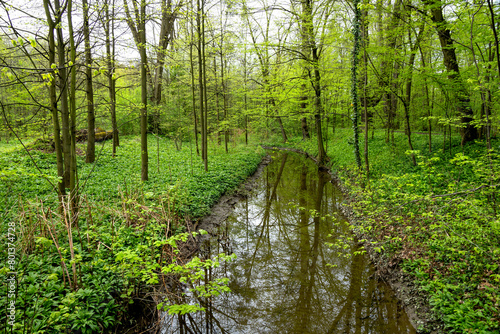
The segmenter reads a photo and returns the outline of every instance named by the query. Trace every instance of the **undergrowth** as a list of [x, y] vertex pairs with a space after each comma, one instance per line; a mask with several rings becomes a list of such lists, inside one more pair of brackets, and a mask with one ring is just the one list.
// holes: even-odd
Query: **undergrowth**
[[231, 148], [227, 155], [222, 148], [214, 147], [209, 154], [209, 171], [205, 172], [193, 148], [187, 142], [178, 152], [170, 141], [160, 137], [159, 171], [156, 153], [156, 138], [150, 137], [150, 177], [148, 182], [140, 182], [140, 143], [136, 137], [122, 137], [117, 157], [111, 157], [109, 142], [98, 148], [96, 165], [84, 164], [84, 157], [78, 157], [79, 177], [81, 188], [79, 218], [76, 224], [72, 224], [66, 197], [61, 204], [46, 178], [55, 183], [56, 165], [54, 154], [31, 149], [34, 162], [19, 147], [7, 146], [8, 153], [0, 156], [0, 192], [1, 244], [8, 247], [0, 247], [0, 271], [6, 279], [0, 287], [0, 332], [12, 328], [14, 333], [60, 333], [64, 332], [101, 333], [120, 331], [137, 325], [133, 316], [161, 311], [181, 314], [203, 310], [203, 305], [183, 304], [171, 287], [183, 285], [201, 300], [227, 291], [227, 280], [205, 281], [204, 274], [208, 267], [214, 267], [232, 258], [223, 254], [214, 258], [200, 259], [182, 245], [202, 232], [189, 231], [187, 221], [207, 214], [210, 208], [221, 195], [233, 189], [255, 170], [263, 154], [263, 150], [240, 146]]

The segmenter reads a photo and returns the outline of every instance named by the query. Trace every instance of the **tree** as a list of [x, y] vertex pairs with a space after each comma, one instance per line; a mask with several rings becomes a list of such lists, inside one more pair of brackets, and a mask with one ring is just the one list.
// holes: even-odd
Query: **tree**
[[160, 30], [158, 38], [158, 43], [155, 47], [156, 55], [155, 63], [146, 68], [146, 73], [152, 94], [150, 94], [151, 103], [154, 108], [148, 119], [150, 130], [160, 134], [160, 112], [158, 107], [162, 101], [163, 75], [164, 73], [165, 63], [168, 47], [174, 36], [174, 24], [179, 11], [183, 4], [183, 0], [179, 1], [174, 7], [171, 0], [161, 0], [160, 7]]
[[478, 138], [478, 132], [473, 123], [473, 112], [470, 101], [470, 95], [465, 86], [460, 74], [460, 69], [456, 54], [456, 49], [452, 38], [451, 31], [443, 14], [443, 6], [441, 0], [424, 0], [424, 2], [429, 8], [431, 15], [431, 19], [435, 26], [441, 46], [443, 57], [443, 62], [448, 72], [448, 77], [452, 84], [454, 94], [457, 100], [457, 110], [461, 118], [462, 128], [461, 126], [462, 144], [469, 142]]
[[131, 16], [127, 0], [124, 0], [124, 7], [126, 15], [126, 20], [129, 27], [132, 32], [136, 45], [140, 55], [141, 81], [141, 101], [140, 118], [141, 140], [141, 181], [148, 181], [148, 147], [147, 142], [148, 120], [147, 113], [148, 97], [147, 90], [148, 92], [147, 75], [148, 59], [146, 49], [146, 0], [140, 0], [140, 4], [137, 0], [131, 0], [134, 11], [134, 18]]
[[[70, 159], [71, 157], [70, 166], [70, 181], [69, 185], [70, 191], [70, 202], [71, 222], [77, 225], [78, 221], [79, 194], [78, 189], [77, 160], [76, 157], [76, 78], [76, 49], [72, 15], [73, 15], [72, 5], [73, 7], [73, 1], [69, 0], [67, 14], [70, 45], [70, 59], [68, 64], [70, 68], [70, 78], [69, 97], [70, 119]], [[73, 272], [75, 272], [75, 268], [73, 264]], [[76, 277], [74, 277], [74, 282], [76, 282]]]
[[85, 48], [85, 69], [86, 89], [87, 111], [87, 142], [86, 163], [92, 163], [95, 161], [95, 122], [94, 99], [92, 72], [92, 54], [90, 42], [89, 13], [89, 7], [88, 0], [82, 0], [83, 12], [83, 29]]
[[351, 81], [351, 99], [352, 113], [353, 135], [354, 154], [357, 166], [361, 169], [361, 160], [359, 146], [359, 130], [358, 125], [359, 111], [358, 86], [357, 88], [358, 80], [357, 74], [359, 59], [359, 51], [361, 39], [360, 27], [361, 19], [361, 12], [359, 6], [361, 0], [354, 0], [353, 5], [354, 14], [352, 31], [354, 39], [354, 44], [352, 54]]
[[[321, 98], [321, 77], [319, 65], [320, 51], [316, 42], [316, 35], [314, 31], [313, 10], [313, 5], [312, 0], [302, 0], [302, 38], [305, 39], [304, 43], [305, 47], [306, 61], [311, 64], [312, 69], [306, 68], [315, 97], [314, 102], [314, 114], [318, 151], [318, 161], [321, 166], [326, 162], [326, 155], [323, 142], [322, 128], [322, 124], [321, 120], [323, 112], [323, 108]], [[325, 20], [330, 16], [326, 13]]]
[[201, 136], [202, 158], [204, 163], [205, 171], [208, 171], [208, 108], [206, 108], [207, 103], [206, 82], [206, 72], [205, 49], [205, 27], [204, 0], [197, 0], [196, 22], [197, 34], [198, 65], [199, 101], [201, 124]]
[[193, 128], [195, 140], [196, 148], [197, 155], [199, 156], [198, 129], [198, 117], [196, 111], [196, 100], [195, 77], [195, 68], [193, 52], [194, 44], [194, 24], [191, 16], [189, 25], [190, 29], [189, 54], [190, 65], [191, 85], [192, 100], [193, 120], [194, 125]]
[[[409, 149], [413, 151], [414, 150], [411, 138], [410, 111], [410, 107], [412, 94], [411, 95], [412, 85], [412, 78], [415, 60], [415, 59], [420, 42], [424, 34], [425, 28], [424, 23], [420, 27], [419, 32], [413, 45], [411, 43], [412, 36], [411, 35], [411, 30], [408, 30], [408, 38], [410, 46], [410, 55], [407, 68], [408, 68], [407, 75], [405, 91], [405, 97], [400, 98], [403, 104], [405, 113], [405, 132], [407, 136], [408, 141]], [[415, 155], [414, 153], [411, 152], [412, 162], [415, 167], [417, 165]]]
[[[114, 0], [109, 1], [104, 3], [104, 16], [102, 19], [105, 33], [106, 55], [106, 66], [107, 70], [106, 73], [108, 81], [108, 85], [109, 105], [111, 120], [113, 135], [113, 146], [112, 150], [114, 158], [116, 150], [119, 145], [119, 138], [116, 114], [116, 76], [115, 78], [116, 71], [115, 67], [116, 63], [115, 58], [115, 51], [114, 22], [115, 4]], [[110, 6], [111, 8], [111, 15], [110, 12]]]
[[63, 178], [64, 172], [64, 164], [61, 145], [60, 130], [59, 118], [58, 113], [55, 74], [56, 65], [55, 64], [56, 55], [55, 32], [56, 27], [60, 22], [61, 15], [56, 15], [54, 20], [50, 11], [50, 5], [49, 0], [44, 0], [44, 5], [48, 27], [48, 61], [51, 68], [48, 77], [50, 81], [49, 87], [50, 105], [52, 115], [55, 151], [57, 160], [57, 173], [60, 180], [58, 184], [59, 186], [59, 196], [65, 195], [65, 183]]

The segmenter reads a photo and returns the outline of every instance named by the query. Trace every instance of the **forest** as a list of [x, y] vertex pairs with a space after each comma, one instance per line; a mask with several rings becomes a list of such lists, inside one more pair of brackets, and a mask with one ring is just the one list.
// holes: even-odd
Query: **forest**
[[[203, 258], [194, 251], [212, 232], [199, 227], [223, 194], [244, 197], [237, 189], [269, 156], [278, 161], [277, 151], [294, 151], [313, 159], [320, 171], [328, 171], [345, 195], [341, 204], [354, 236], [323, 243], [330, 249], [353, 249], [353, 259], [367, 252], [383, 280], [401, 279], [409, 286], [401, 301], [418, 309], [410, 316], [414, 333], [500, 333], [500, 152], [500, 51], [499, 47], [500, 2], [488, 0], [45, 0], [0, 1], [0, 271], [5, 278], [0, 286], [1, 333], [96, 333], [160, 331], [163, 315], [173, 315], [181, 333], [219, 333], [194, 314], [213, 316], [215, 300], [231, 292], [231, 279], [210, 274], [235, 260], [236, 255], [222, 252]], [[275, 192], [279, 184], [304, 179], [296, 186], [306, 189], [306, 176], [299, 170], [281, 178], [286, 157], [279, 172], [268, 166], [277, 180], [266, 204], [283, 202]], [[362, 322], [360, 314], [342, 313], [345, 333], [378, 333]], [[319, 213], [319, 204], [306, 214], [314, 224], [331, 216], [331, 212]], [[302, 259], [315, 269], [313, 257]], [[319, 242], [311, 231], [311, 244]]]

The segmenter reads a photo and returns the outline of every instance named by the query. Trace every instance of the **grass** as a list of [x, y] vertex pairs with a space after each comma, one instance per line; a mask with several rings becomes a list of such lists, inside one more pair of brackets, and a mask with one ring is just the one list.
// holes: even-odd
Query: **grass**
[[[396, 132], [394, 144], [385, 142], [383, 131], [375, 131], [375, 137], [369, 141], [370, 179], [356, 169], [349, 129], [338, 129], [328, 143], [329, 165], [339, 176], [352, 195], [350, 205], [357, 217], [359, 233], [370, 236], [374, 250], [380, 252], [388, 263], [397, 264], [413, 277], [422, 290], [426, 291], [435, 315], [443, 321], [446, 333], [500, 333], [500, 221], [498, 216], [500, 200], [497, 194], [500, 183], [500, 159], [497, 149], [487, 153], [484, 142], [480, 141], [461, 147], [459, 136], [454, 137], [443, 151], [443, 136], [433, 136], [434, 152], [428, 152], [428, 138], [424, 135], [412, 135], [418, 166], [412, 166], [405, 135]], [[284, 145], [299, 148], [316, 155], [316, 145], [314, 139], [307, 141], [294, 138]], [[492, 143], [495, 148], [500, 147], [500, 140], [494, 139]], [[269, 144], [284, 146], [276, 140]]]
[[[109, 141], [97, 146], [96, 153], [98, 157], [96, 164], [86, 164], [83, 157], [79, 157], [77, 162], [82, 195], [88, 196], [90, 200], [112, 205], [121, 199], [123, 191], [140, 188], [145, 194], [146, 200], [150, 197], [163, 195], [173, 192], [180, 198], [188, 201], [178, 203], [179, 213], [193, 217], [199, 217], [206, 214], [209, 209], [222, 194], [237, 185], [254, 171], [264, 151], [240, 145], [230, 148], [230, 154], [226, 154], [222, 147], [213, 146], [209, 153], [209, 171], [205, 172], [200, 158], [196, 154], [196, 150], [187, 143], [178, 151], [172, 141], [160, 137], [160, 152], [158, 165], [156, 139], [150, 135], [149, 140], [149, 181], [141, 182], [140, 147], [139, 138], [133, 136], [121, 137], [121, 145], [115, 158], [112, 157]], [[45, 176], [56, 183], [56, 162], [54, 154], [47, 154], [41, 151], [31, 150], [34, 161], [17, 145], [9, 144], [6, 148], [0, 145], [0, 176], [5, 175], [0, 186], [0, 197], [7, 198], [12, 192], [25, 198], [39, 198], [44, 200], [54, 200], [56, 197], [52, 188], [36, 169], [35, 163]]]

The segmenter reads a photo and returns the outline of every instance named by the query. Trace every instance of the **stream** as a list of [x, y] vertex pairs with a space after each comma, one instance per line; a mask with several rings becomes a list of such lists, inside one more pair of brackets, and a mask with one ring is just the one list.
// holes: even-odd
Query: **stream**
[[348, 224], [338, 209], [343, 197], [327, 173], [320, 171], [311, 160], [294, 153], [272, 152], [272, 161], [261, 174], [251, 195], [236, 204], [233, 213], [217, 228], [218, 234], [207, 241], [202, 247], [201, 257], [213, 256], [219, 253], [236, 254], [237, 258], [208, 273], [210, 279], [228, 276], [231, 292], [212, 299], [206, 305], [207, 311], [187, 316], [172, 317], [163, 322], [163, 333], [316, 333], [416, 333], [406, 314], [389, 286], [375, 278], [374, 268], [351, 232]]

